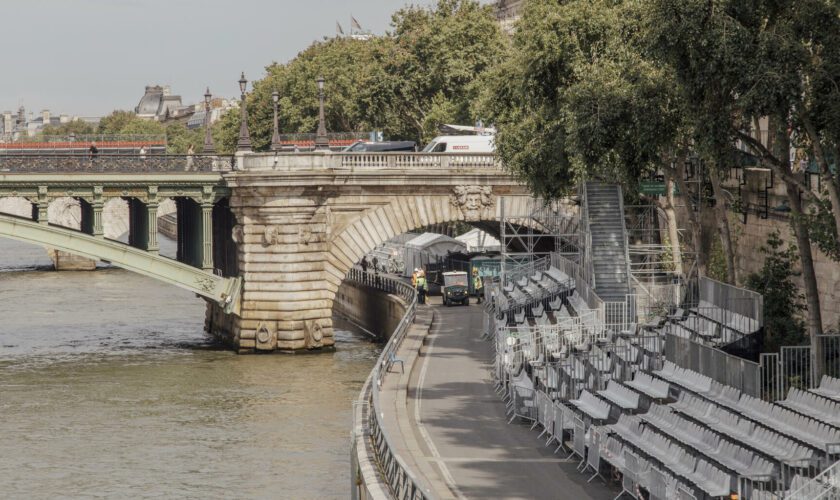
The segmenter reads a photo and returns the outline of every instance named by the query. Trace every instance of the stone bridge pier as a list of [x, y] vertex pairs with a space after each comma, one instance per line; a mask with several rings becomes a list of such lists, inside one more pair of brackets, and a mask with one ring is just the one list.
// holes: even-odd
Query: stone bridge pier
[[461, 221], [498, 227], [503, 195], [508, 213], [524, 213], [531, 197], [527, 189], [500, 168], [492, 156], [376, 155], [309, 154], [250, 154], [237, 156], [237, 170], [223, 176], [230, 190], [230, 208], [236, 221], [232, 235], [237, 244], [238, 270], [244, 281], [240, 316], [225, 315], [216, 304], [208, 304], [207, 329], [242, 353], [261, 351], [287, 351], [328, 348], [334, 345], [332, 317], [333, 300], [347, 273], [369, 251], [394, 236], [434, 224]]

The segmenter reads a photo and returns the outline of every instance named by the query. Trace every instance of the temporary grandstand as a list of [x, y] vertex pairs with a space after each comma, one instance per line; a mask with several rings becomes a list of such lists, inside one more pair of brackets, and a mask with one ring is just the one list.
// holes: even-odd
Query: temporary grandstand
[[[779, 354], [760, 354], [764, 304], [759, 294], [702, 277], [675, 280], [674, 290], [653, 300], [639, 295], [643, 287], [634, 286], [628, 259], [617, 258], [627, 249], [623, 216], [606, 224], [597, 218], [616, 211], [583, 202], [579, 220], [581, 253], [554, 252], [519, 265], [504, 268], [498, 280], [485, 285], [487, 319], [485, 337], [496, 345], [493, 372], [498, 394], [506, 401], [510, 421], [529, 424], [544, 444], [579, 460], [579, 470], [592, 480], [619, 477], [623, 488], [620, 496], [659, 499], [739, 498], [750, 499], [793, 499], [840, 498], [839, 466], [840, 452], [840, 379], [824, 376], [818, 381], [811, 370], [809, 346], [784, 347]], [[837, 339], [825, 337], [825, 364], [831, 374], [838, 374]], [[594, 226], [603, 230], [594, 238], [608, 243], [613, 266], [598, 266], [600, 248], [592, 246]], [[620, 203], [603, 197], [616, 191], [596, 185], [600, 203]], [[604, 282], [606, 272], [609, 285], [599, 294], [598, 281]]]

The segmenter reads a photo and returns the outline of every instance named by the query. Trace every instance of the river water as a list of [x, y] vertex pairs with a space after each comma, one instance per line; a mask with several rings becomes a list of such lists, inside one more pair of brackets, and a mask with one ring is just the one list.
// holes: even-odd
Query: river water
[[[204, 303], [189, 292], [114, 268], [81, 273], [44, 271], [50, 264], [42, 248], [0, 239], [0, 497], [4, 498], [348, 498], [350, 486], [349, 448], [352, 402], [373, 365], [380, 349], [359, 333], [337, 329], [337, 351], [323, 354], [238, 356], [219, 347], [203, 331]], [[171, 241], [161, 246], [171, 250]]]

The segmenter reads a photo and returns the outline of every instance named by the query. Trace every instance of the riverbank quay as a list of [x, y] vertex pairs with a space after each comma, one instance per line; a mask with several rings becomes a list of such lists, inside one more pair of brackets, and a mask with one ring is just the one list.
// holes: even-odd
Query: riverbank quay
[[586, 484], [586, 478], [575, 471], [578, 462], [553, 454], [554, 446], [546, 447], [524, 423], [508, 423], [505, 404], [495, 394], [490, 369], [493, 360], [492, 345], [482, 340], [483, 310], [478, 306], [444, 308], [434, 296], [428, 305], [418, 306], [408, 296], [406, 318], [415, 318], [413, 323], [404, 322], [391, 337], [354, 407], [352, 499], [382, 498], [588, 498], [611, 499], [620, 491], [615, 485]]

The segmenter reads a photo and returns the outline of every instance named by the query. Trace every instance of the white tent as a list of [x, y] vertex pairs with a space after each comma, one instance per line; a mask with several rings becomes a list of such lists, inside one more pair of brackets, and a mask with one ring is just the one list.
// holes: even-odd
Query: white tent
[[501, 250], [501, 246], [500, 241], [491, 235], [479, 229], [475, 228], [455, 238], [457, 240], [462, 242], [466, 245], [468, 252], [497, 252]]
[[430, 262], [434, 261], [439, 257], [445, 256], [451, 252], [465, 252], [467, 248], [466, 244], [451, 237], [435, 233], [423, 233], [405, 243], [405, 253], [404, 257], [405, 267], [405, 276], [410, 276], [415, 268], [421, 268]]

